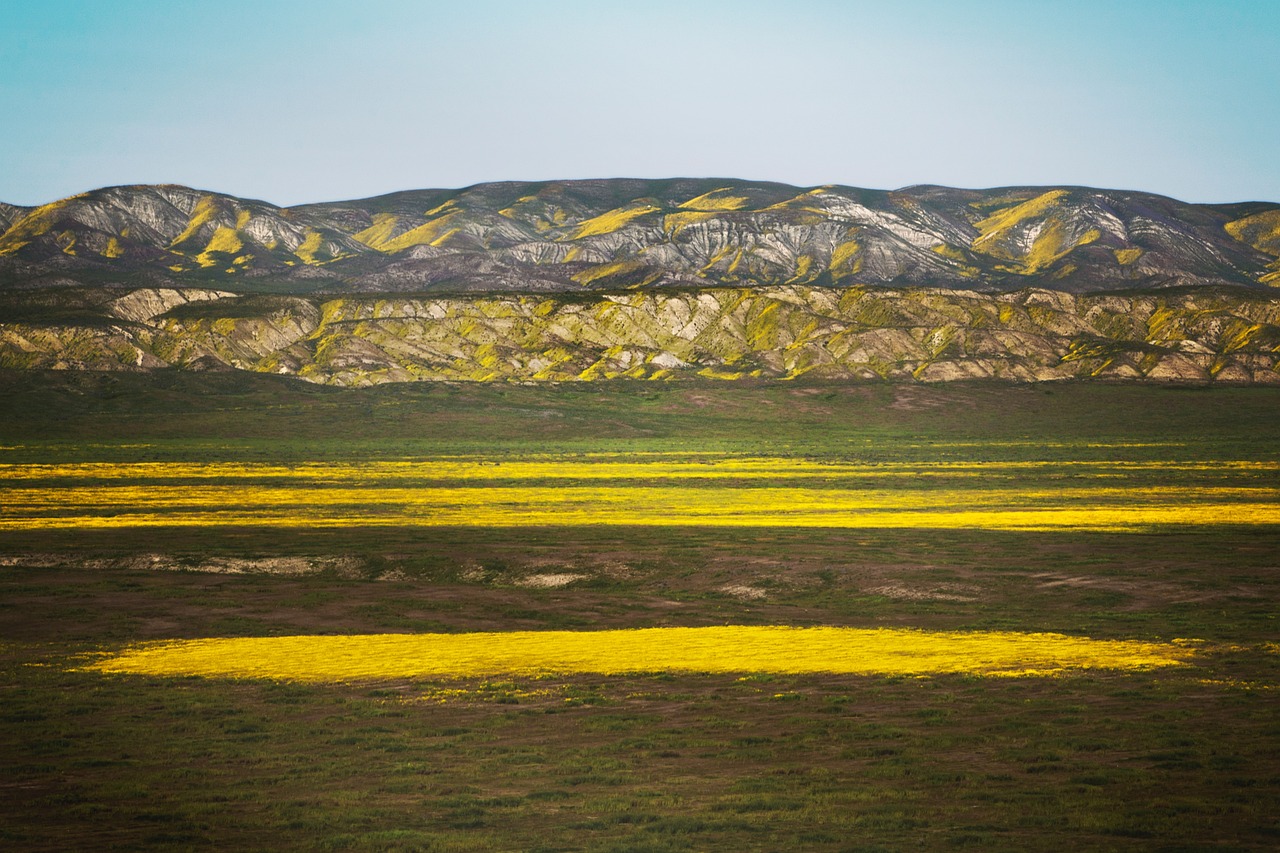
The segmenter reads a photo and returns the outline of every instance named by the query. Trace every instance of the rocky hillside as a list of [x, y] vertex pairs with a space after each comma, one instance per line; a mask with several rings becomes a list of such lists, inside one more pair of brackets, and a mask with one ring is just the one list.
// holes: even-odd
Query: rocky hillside
[[1257, 288], [1280, 284], [1280, 204], [1193, 205], [1150, 194], [1071, 187], [962, 190], [924, 185], [891, 192], [832, 186], [805, 188], [731, 180], [618, 180], [486, 184], [460, 190], [414, 190], [365, 200], [287, 207], [175, 186], [129, 186], [98, 190], [31, 209], [0, 203], [0, 289], [112, 285], [296, 294], [626, 291], [665, 288], [737, 288], [920, 287], [1005, 292], [1031, 287], [1073, 293], [1174, 286], [1230, 285]]
[[593, 294], [318, 297], [240, 294], [204, 289], [73, 289], [0, 300], [0, 367], [35, 369], [152, 370], [171, 366], [188, 370], [243, 370], [292, 375], [317, 383], [356, 385], [419, 380], [521, 381], [704, 377], [721, 379], [813, 377], [933, 382], [980, 377], [1029, 382], [1085, 378], [1172, 382], [1280, 383], [1280, 295], [1241, 289], [1184, 289], [1149, 292], [1074, 294], [1038, 289], [999, 294], [933, 289], [838, 288], [793, 284], [680, 291], [650, 290]]

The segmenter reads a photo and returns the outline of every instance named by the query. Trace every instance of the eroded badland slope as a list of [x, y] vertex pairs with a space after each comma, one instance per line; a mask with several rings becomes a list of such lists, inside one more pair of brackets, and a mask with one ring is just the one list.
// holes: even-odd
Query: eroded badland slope
[[420, 380], [586, 380], [611, 378], [662, 379], [696, 375], [722, 379], [811, 377], [935, 381], [982, 378], [1028, 381], [1097, 378], [1185, 382], [1280, 383], [1280, 300], [1247, 292], [1192, 290], [1077, 295], [1036, 289], [1003, 294], [927, 289], [819, 288], [803, 284], [766, 287], [591, 294], [311, 298], [292, 296], [237, 296], [225, 291], [164, 289], [76, 291], [74, 307], [30, 308], [26, 317], [0, 325], [0, 367], [33, 369], [149, 370], [171, 366], [190, 370], [233, 369], [291, 375], [322, 384], [357, 385]]

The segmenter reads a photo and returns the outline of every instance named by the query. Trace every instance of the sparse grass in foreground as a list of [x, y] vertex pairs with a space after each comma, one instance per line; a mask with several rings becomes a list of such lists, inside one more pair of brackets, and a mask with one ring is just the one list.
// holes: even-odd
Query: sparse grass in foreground
[[[5, 724], [23, 733], [3, 746], [7, 775], [5, 841], [21, 850], [90, 847], [496, 850], [561, 849], [854, 849], [867, 843], [888, 849], [972, 845], [989, 849], [1093, 849], [1225, 840], [1235, 849], [1266, 849], [1280, 836], [1270, 796], [1277, 790], [1274, 696], [1258, 689], [1205, 682], [1204, 674], [1088, 674], [1068, 679], [876, 678], [841, 676], [663, 676], [436, 683], [407, 681], [318, 686], [195, 679], [111, 677], [22, 664], [50, 660], [10, 648]], [[1253, 680], [1271, 663], [1248, 657]]]

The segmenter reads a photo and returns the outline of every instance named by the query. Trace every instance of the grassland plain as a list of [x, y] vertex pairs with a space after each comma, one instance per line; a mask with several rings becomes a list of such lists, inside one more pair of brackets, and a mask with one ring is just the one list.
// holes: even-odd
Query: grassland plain
[[[0, 375], [0, 518], [113, 518], [100, 526], [8, 525], [0, 529], [0, 658], [4, 663], [0, 841], [17, 849], [138, 848], [457, 850], [936, 849], [1273, 849], [1279, 841], [1280, 728], [1276, 561], [1280, 530], [1268, 520], [1280, 457], [1280, 392], [1266, 389], [1188, 390], [1107, 386], [749, 384], [394, 387], [345, 392], [237, 375]], [[139, 643], [216, 638], [254, 642], [301, 636], [503, 633], [775, 625], [936, 632], [1057, 633], [1067, 638], [1177, 645], [1185, 664], [1131, 671], [1092, 668], [1057, 677], [767, 672], [489, 673], [466, 678], [414, 673], [324, 681], [106, 674], [84, 668]], [[1218, 516], [1131, 525], [796, 527], [792, 513], [860, 493], [893, 513], [1217, 506]], [[424, 524], [410, 493], [442, 489], [479, 495], [499, 489], [611, 493], [629, 513], [610, 524], [577, 524], [571, 515], [497, 526]], [[702, 508], [790, 498], [784, 512], [745, 526], [635, 523], [681, 499]], [[363, 523], [311, 526], [217, 516], [219, 506], [244, 513], [253, 493], [273, 495], [259, 509], [282, 519], [341, 505]], [[190, 526], [136, 525], [138, 513], [194, 513]]]

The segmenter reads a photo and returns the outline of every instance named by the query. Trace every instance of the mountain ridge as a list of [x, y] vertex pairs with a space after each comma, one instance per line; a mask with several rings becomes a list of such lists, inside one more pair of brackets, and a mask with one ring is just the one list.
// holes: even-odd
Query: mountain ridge
[[1280, 385], [1280, 203], [1198, 205], [1148, 193], [1080, 187], [1008, 187], [972, 191], [928, 184], [889, 190], [692, 178], [487, 183], [458, 189], [408, 190], [362, 199], [287, 207], [175, 185], [110, 186], [32, 208], [0, 204], [0, 368], [128, 371], [235, 370], [288, 375], [316, 383], [349, 386], [411, 381], [591, 381], [603, 379], [797, 379], [936, 382], [976, 379], [1028, 382], [1074, 380]]
[[674, 178], [485, 183], [457, 189], [405, 190], [362, 199], [284, 206], [175, 185], [128, 185], [98, 189], [36, 207], [0, 204], [0, 287], [36, 288], [75, 285], [210, 286], [246, 292], [559, 292], [692, 287], [848, 286], [931, 287], [998, 292], [1033, 287], [1074, 292], [1195, 285], [1261, 288], [1280, 283], [1280, 204], [1247, 201], [1220, 205], [1191, 204], [1151, 193], [1066, 186], [961, 189], [925, 184], [887, 191], [829, 185], [807, 187], [719, 178]]

